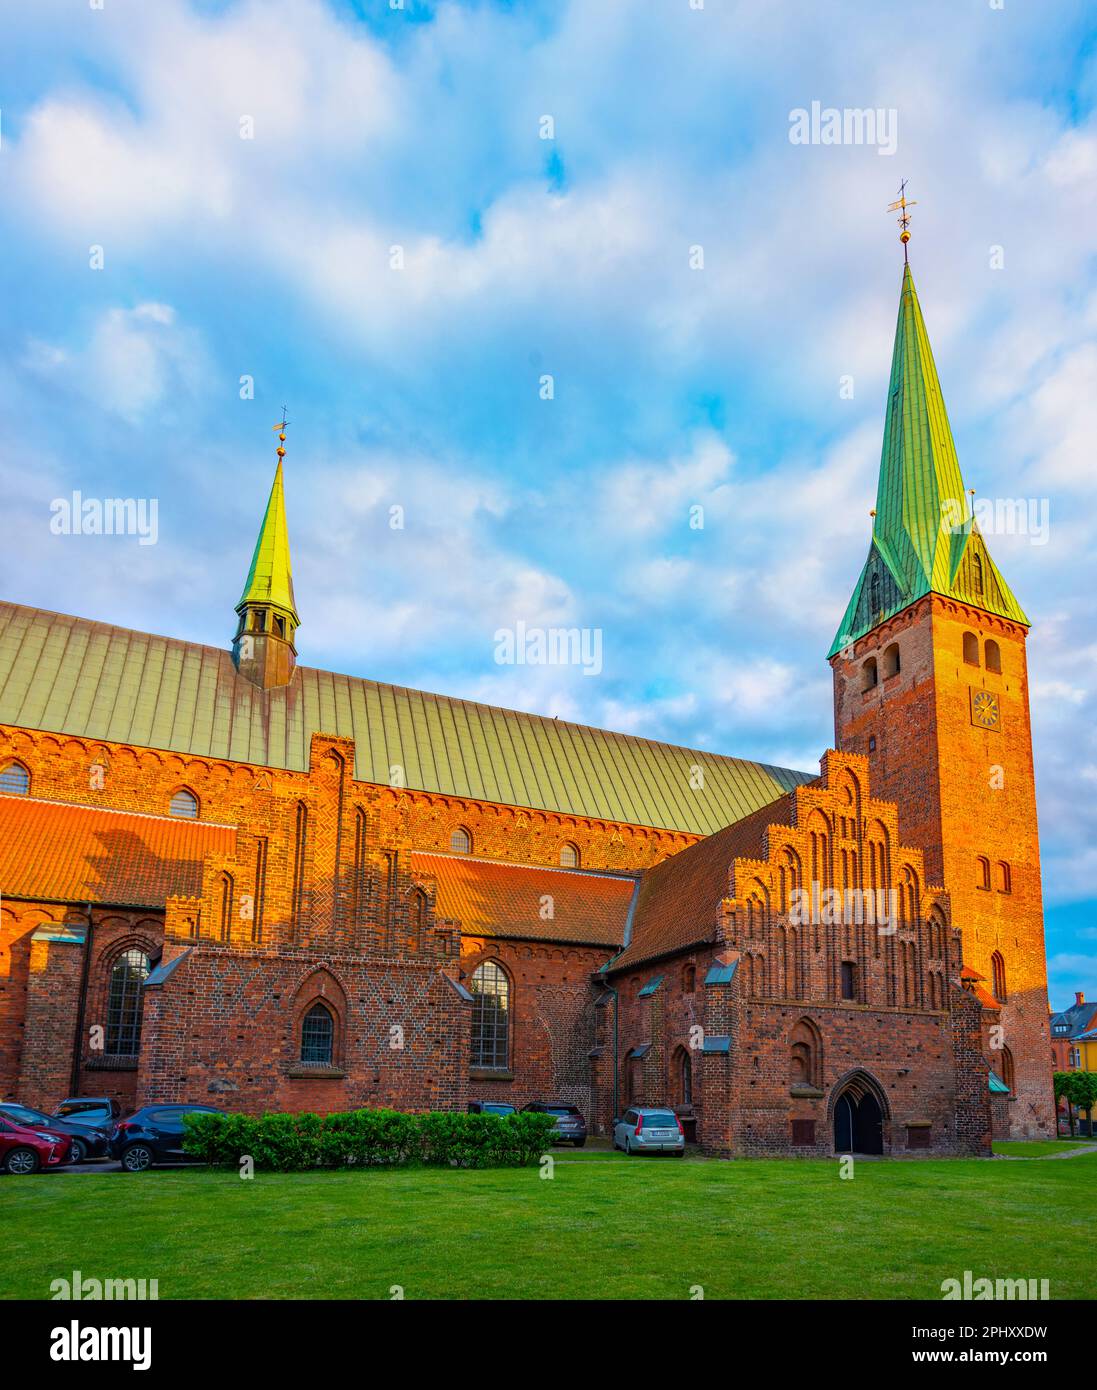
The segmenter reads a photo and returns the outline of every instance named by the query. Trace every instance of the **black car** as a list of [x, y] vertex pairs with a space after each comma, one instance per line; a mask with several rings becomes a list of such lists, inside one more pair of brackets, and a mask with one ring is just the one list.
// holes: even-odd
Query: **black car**
[[486, 1100], [475, 1100], [468, 1103], [468, 1112], [476, 1114], [491, 1114], [504, 1116], [516, 1113], [516, 1107], [510, 1103]]
[[110, 1126], [96, 1127], [53, 1116], [16, 1102], [0, 1102], [0, 1115], [5, 1115], [16, 1124], [35, 1129], [43, 1129], [66, 1136], [72, 1140], [68, 1162], [75, 1164], [90, 1158], [103, 1158], [109, 1156]]
[[226, 1112], [214, 1107], [195, 1104], [163, 1104], [142, 1107], [116, 1125], [110, 1141], [111, 1157], [119, 1160], [124, 1171], [138, 1173], [156, 1164], [166, 1163], [171, 1164], [197, 1161], [183, 1150], [184, 1116], [190, 1113], [221, 1114]]
[[569, 1142], [578, 1147], [583, 1147], [587, 1139], [587, 1128], [585, 1119], [578, 1107], [567, 1103], [545, 1102], [533, 1102], [523, 1107], [523, 1112], [536, 1112], [552, 1115], [556, 1121], [555, 1143]]
[[81, 1126], [103, 1129], [110, 1133], [121, 1114], [121, 1107], [116, 1099], [109, 1097], [73, 1097], [65, 1100], [57, 1108], [52, 1117], [57, 1120], [65, 1120]]

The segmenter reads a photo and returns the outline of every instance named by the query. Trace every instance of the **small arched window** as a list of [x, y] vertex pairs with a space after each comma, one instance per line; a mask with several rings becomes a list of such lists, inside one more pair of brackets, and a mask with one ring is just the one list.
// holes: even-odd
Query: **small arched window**
[[978, 636], [971, 631], [963, 633], [963, 658], [965, 663], [976, 666], [980, 665]]
[[221, 877], [220, 933], [222, 941], [229, 941], [231, 937], [231, 932], [234, 897], [234, 881], [231, 875], [225, 871]]
[[1003, 1047], [1001, 1051], [1001, 1079], [1008, 1087], [1011, 1093], [1015, 1090], [1015, 1075], [1013, 1055], [1008, 1047]]
[[510, 983], [506, 972], [495, 961], [486, 961], [476, 969], [470, 982], [473, 1004], [470, 1063], [472, 1067], [497, 1070], [506, 1070], [509, 1058], [509, 1003]]
[[1011, 867], [1006, 861], [999, 861], [997, 866], [998, 874], [998, 891], [1005, 893], [1011, 893]]
[[300, 1061], [304, 1064], [329, 1066], [333, 1063], [334, 1043], [334, 1019], [331, 1012], [324, 1004], [317, 1002], [309, 1008], [302, 1019], [301, 1034]]
[[139, 1054], [142, 1013], [143, 987], [150, 970], [149, 957], [137, 947], [124, 951], [114, 965], [109, 978], [107, 1008], [106, 1053], [111, 1056], [135, 1057]]
[[466, 828], [460, 826], [451, 831], [450, 842], [450, 851], [454, 853], [467, 854], [471, 852], [472, 846], [472, 837]]
[[983, 856], [978, 856], [976, 862], [976, 883], [978, 888], [989, 890], [991, 887], [990, 860]]
[[695, 966], [691, 964], [687, 964], [683, 969], [682, 974], [682, 987], [683, 993], [691, 994], [695, 992], [696, 972]]
[[679, 1103], [684, 1107], [691, 1106], [693, 1101], [692, 1090], [692, 1062], [688, 1049], [680, 1048], [677, 1055], [677, 1074]]
[[580, 865], [580, 857], [578, 847], [570, 842], [562, 845], [559, 854], [559, 860], [560, 866], [570, 868], [578, 868]]
[[9, 763], [0, 770], [0, 794], [13, 795], [28, 795], [30, 788], [30, 777], [28, 769], [21, 763], [13, 761]]
[[1003, 1002], [1007, 999], [1005, 967], [1004, 959], [1001, 953], [996, 950], [991, 959], [993, 992], [996, 1000]]
[[898, 644], [894, 643], [885, 649], [882, 659], [882, 675], [885, 680], [899, 673], [900, 669], [900, 650]]
[[409, 928], [407, 946], [409, 953], [414, 953], [423, 949], [429, 916], [428, 898], [421, 889], [417, 888], [412, 891], [409, 907]]
[[877, 662], [874, 657], [870, 657], [864, 663], [861, 669], [861, 691], [866, 691], [875, 687], [878, 682]]
[[994, 639], [988, 639], [985, 643], [985, 664], [988, 671], [1000, 674], [1002, 669], [1001, 664], [1001, 656], [999, 644]]
[[855, 1001], [857, 996], [857, 968], [855, 963], [850, 961], [842, 961], [840, 967], [840, 977], [841, 999], [849, 1001]]
[[181, 788], [172, 795], [169, 808], [169, 814], [177, 818], [197, 819], [199, 812], [199, 803], [197, 797], [187, 789]]

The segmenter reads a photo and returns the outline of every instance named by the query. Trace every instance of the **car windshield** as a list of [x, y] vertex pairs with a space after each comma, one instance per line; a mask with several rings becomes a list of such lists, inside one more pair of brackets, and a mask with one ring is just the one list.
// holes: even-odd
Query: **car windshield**
[[567, 1106], [548, 1106], [544, 1112], [554, 1116], [566, 1118], [570, 1118], [577, 1114], [575, 1107]]
[[0, 1111], [16, 1122], [29, 1121], [36, 1123], [48, 1123], [49, 1117], [43, 1113], [22, 1105], [17, 1105], [0, 1104]]
[[652, 1112], [644, 1115], [644, 1123], [654, 1128], [662, 1128], [666, 1127], [675, 1128], [677, 1124], [675, 1115], [668, 1112]]
[[514, 1112], [514, 1107], [508, 1104], [485, 1104], [482, 1112], [499, 1115], [506, 1115]]

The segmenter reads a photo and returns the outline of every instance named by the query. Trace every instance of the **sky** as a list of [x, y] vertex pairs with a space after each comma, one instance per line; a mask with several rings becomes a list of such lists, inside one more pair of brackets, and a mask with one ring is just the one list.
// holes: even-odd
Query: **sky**
[[[286, 483], [303, 663], [812, 771], [834, 735], [827, 651], [867, 552], [902, 264], [891, 202], [903, 177], [914, 200], [910, 256], [966, 481], [980, 497], [1029, 499], [1048, 527], [990, 538], [991, 553], [1032, 620], [1029, 655], [1052, 1003], [1097, 993], [1097, 462], [1097, 21], [1084, 0], [844, 0], [840, 9], [792, 0], [250, 0], [41, 0], [3, 6], [0, 81], [1, 499], [0, 593], [11, 600], [225, 647], [273, 471], [274, 424], [288, 405]], [[53, 503], [73, 495], [156, 499], [157, 537], [55, 534]], [[518, 626], [599, 632], [601, 666], [499, 664], [496, 633]], [[813, 107], [881, 112], [872, 141], [794, 141], [795, 114]]]

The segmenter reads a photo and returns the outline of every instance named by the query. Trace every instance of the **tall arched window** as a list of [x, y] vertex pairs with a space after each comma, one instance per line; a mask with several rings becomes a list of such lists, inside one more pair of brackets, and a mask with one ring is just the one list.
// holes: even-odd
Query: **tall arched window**
[[112, 968], [109, 981], [107, 1007], [106, 1054], [113, 1056], [135, 1057], [139, 1054], [142, 1011], [143, 985], [149, 973], [150, 965], [148, 956], [138, 948], [131, 948], [122, 953]]
[[869, 657], [864, 663], [861, 669], [861, 691], [866, 691], [875, 687], [878, 682], [877, 660], [873, 657]]
[[893, 643], [885, 649], [882, 659], [882, 675], [885, 680], [899, 673], [901, 668], [899, 644]]
[[409, 928], [407, 946], [408, 951], [412, 953], [422, 951], [424, 944], [429, 912], [427, 895], [420, 889], [416, 888], [412, 892], [409, 907]]
[[999, 861], [997, 866], [998, 874], [998, 891], [1005, 893], [1011, 893], [1011, 869], [1009, 864], [1004, 861]]
[[568, 842], [561, 846], [559, 857], [559, 862], [562, 867], [576, 868], [580, 866], [580, 857], [578, 847], [572, 843]]
[[1002, 1003], [1007, 999], [1004, 957], [997, 950], [992, 957], [992, 978], [994, 998]]
[[334, 1019], [332, 1013], [324, 1004], [317, 1002], [309, 1008], [302, 1019], [301, 1036], [300, 1061], [305, 1064], [330, 1066], [333, 1062], [334, 1042]]
[[199, 814], [199, 803], [197, 797], [191, 792], [184, 788], [180, 788], [172, 795], [169, 808], [169, 814], [177, 818], [197, 819]]
[[1011, 1093], [1015, 1088], [1015, 1081], [1014, 1060], [1009, 1047], [1003, 1047], [1001, 1051], [1000, 1063], [1001, 1069], [1001, 1079], [1008, 1087]]
[[980, 662], [978, 638], [975, 633], [968, 631], [963, 634], [963, 658], [965, 663], [979, 667]]
[[976, 552], [973, 556], [972, 569], [973, 583], [974, 593], [978, 596], [982, 596], [984, 592], [984, 572], [982, 556]]
[[999, 644], [994, 639], [987, 639], [984, 649], [986, 670], [996, 673], [1001, 673], [1001, 656]]
[[234, 882], [232, 876], [226, 872], [222, 875], [221, 884], [220, 927], [220, 936], [223, 941], [229, 941], [231, 937], [232, 918], [234, 901]]
[[450, 852], [465, 854], [472, 852], [472, 837], [466, 828], [459, 826], [452, 831], [450, 838]]
[[990, 863], [989, 859], [984, 856], [978, 856], [976, 862], [976, 884], [978, 888], [990, 890], [991, 885]]
[[880, 577], [878, 572], [874, 570], [871, 576], [870, 583], [870, 596], [871, 616], [874, 617], [880, 612]]
[[509, 1005], [510, 983], [506, 973], [495, 961], [486, 961], [475, 970], [470, 983], [470, 991], [473, 996], [472, 1032], [470, 1065], [477, 1068], [507, 1070], [509, 1058]]
[[678, 1048], [676, 1054], [676, 1090], [679, 1104], [684, 1107], [691, 1106], [693, 1101], [692, 1088], [692, 1060], [687, 1048]]
[[28, 795], [30, 788], [30, 777], [28, 769], [19, 762], [14, 761], [9, 763], [0, 770], [0, 794], [13, 795]]
[[297, 807], [295, 825], [295, 838], [291, 908], [291, 924], [294, 931], [300, 926], [304, 907], [306, 862], [308, 839], [308, 809], [302, 801]]

